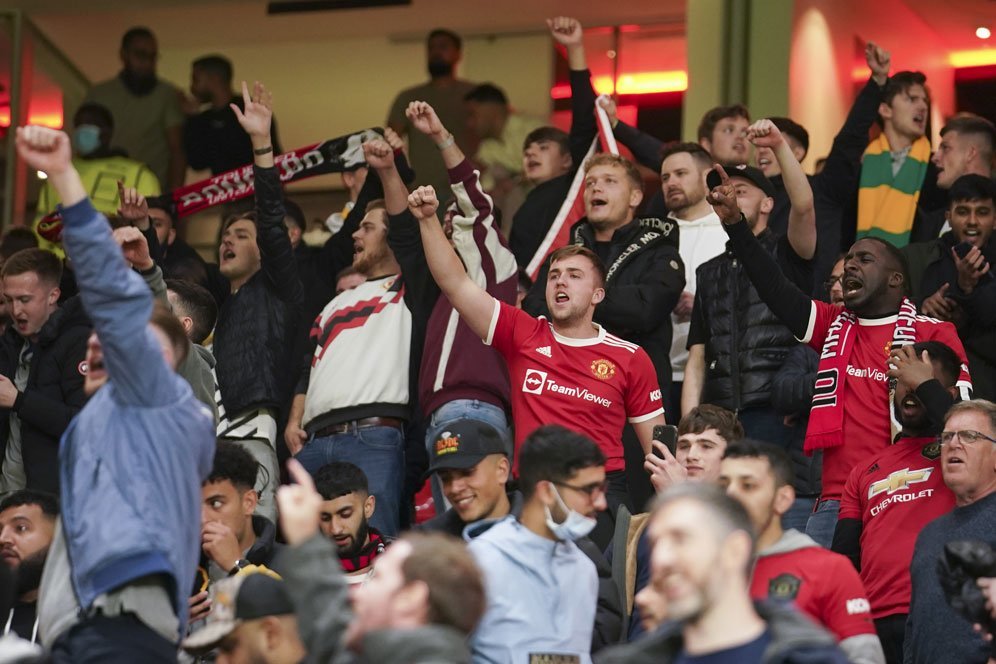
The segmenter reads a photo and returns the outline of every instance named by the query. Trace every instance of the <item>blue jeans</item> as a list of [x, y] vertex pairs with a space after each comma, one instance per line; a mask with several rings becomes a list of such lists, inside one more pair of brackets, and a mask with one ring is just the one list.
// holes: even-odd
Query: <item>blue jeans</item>
[[829, 549], [831, 545], [838, 517], [840, 504], [840, 500], [820, 500], [815, 511], [811, 514], [806, 524], [806, 534], [823, 547]]
[[[426, 430], [425, 444], [431, 464], [433, 448], [436, 437], [454, 422], [463, 419], [479, 421], [489, 424], [502, 433], [510, 463], [513, 458], [513, 443], [510, 428], [504, 410], [490, 403], [468, 399], [457, 399], [442, 405], [432, 413]], [[440, 514], [450, 506], [442, 494], [442, 485], [437, 474], [433, 474], [430, 480], [436, 513]]]
[[390, 427], [354, 428], [350, 431], [325, 437], [312, 437], [295, 458], [314, 476], [320, 468], [331, 462], [349, 462], [359, 467], [367, 477], [370, 493], [376, 497], [375, 511], [369, 524], [385, 536], [397, 536], [399, 529], [401, 495], [403, 490], [405, 465], [404, 456], [405, 439], [402, 430]]
[[794, 529], [800, 532], [806, 532], [807, 524], [817, 500], [815, 497], [797, 497], [792, 505], [786, 513], [782, 515], [781, 522], [784, 530]]

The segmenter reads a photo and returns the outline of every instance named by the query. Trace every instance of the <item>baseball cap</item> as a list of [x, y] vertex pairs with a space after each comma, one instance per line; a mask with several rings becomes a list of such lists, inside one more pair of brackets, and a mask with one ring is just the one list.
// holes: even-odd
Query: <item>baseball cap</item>
[[295, 610], [281, 578], [272, 571], [262, 566], [245, 567], [237, 576], [222, 579], [211, 586], [211, 611], [208, 615], [205, 626], [188, 637], [181, 644], [184, 650], [194, 653], [211, 650], [223, 639], [244, 622], [270, 616], [293, 614]]
[[503, 436], [495, 427], [482, 421], [469, 419], [463, 419], [452, 422], [435, 437], [430, 452], [430, 466], [423, 477], [427, 477], [442, 469], [465, 469], [473, 467], [487, 456], [494, 454], [508, 454]]
[[[744, 164], [724, 164], [723, 168], [731, 179], [735, 177], [740, 177], [746, 179], [763, 191], [766, 196], [771, 197], [775, 197], [776, 193], [773, 185], [760, 169]], [[707, 174], [707, 186], [712, 189], [722, 184], [722, 181], [717, 171], [713, 170]]]

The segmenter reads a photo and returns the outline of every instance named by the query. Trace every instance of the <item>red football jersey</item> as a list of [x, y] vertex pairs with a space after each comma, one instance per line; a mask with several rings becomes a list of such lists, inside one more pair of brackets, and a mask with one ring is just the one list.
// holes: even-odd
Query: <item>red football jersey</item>
[[[849, 332], [855, 337], [846, 341], [853, 345], [844, 377], [843, 420], [843, 445], [823, 449], [822, 498], [839, 500], [851, 470], [872, 456], [887, 448], [892, 440], [891, 419], [888, 383], [888, 360], [898, 315], [873, 320], [859, 319]], [[948, 346], [961, 358], [962, 366], [958, 385], [966, 399], [971, 388], [965, 351], [953, 324], [924, 316], [916, 316], [912, 337], [917, 341], [937, 340]], [[818, 352], [822, 351], [828, 329], [840, 311], [840, 306], [814, 301], [809, 327], [810, 333], [804, 340]]]
[[576, 339], [559, 336], [545, 318], [535, 318], [497, 299], [486, 343], [496, 348], [506, 358], [511, 382], [511, 400], [517, 450], [529, 433], [544, 424], [559, 424], [590, 437], [599, 445], [607, 459], [606, 472], [624, 470], [622, 431], [627, 419], [631, 422], [645, 421], [663, 413], [661, 393], [653, 364], [643, 348], [607, 333], [601, 326], [597, 336], [589, 339]]
[[[758, 557], [751, 580], [751, 597], [756, 600], [791, 601], [803, 612], [832, 632], [839, 641], [858, 635], [876, 634], [869, 609], [869, 603], [859, 575], [846, 557], [823, 548], [813, 542], [811, 546], [806, 546], [782, 553], [764, 554]], [[799, 537], [799, 533], [789, 532], [785, 535]]]
[[932, 438], [904, 439], [853, 470], [848, 478], [841, 501], [839, 519], [861, 519], [861, 574], [875, 619], [898, 613], [908, 613], [911, 593], [910, 565], [917, 536], [926, 524], [953, 509], [955, 504], [954, 495], [944, 483], [941, 469], [939, 444]]

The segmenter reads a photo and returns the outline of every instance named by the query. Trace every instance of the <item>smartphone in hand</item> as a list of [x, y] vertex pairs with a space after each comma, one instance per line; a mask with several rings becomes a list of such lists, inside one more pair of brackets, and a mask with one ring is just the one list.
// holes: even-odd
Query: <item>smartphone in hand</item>
[[[654, 440], [658, 441], [664, 444], [673, 456], [676, 455], [676, 450], [678, 434], [677, 426], [671, 425], [656, 425], [653, 430], [652, 436]], [[652, 450], [654, 454], [661, 458], [664, 458], [655, 446]]]

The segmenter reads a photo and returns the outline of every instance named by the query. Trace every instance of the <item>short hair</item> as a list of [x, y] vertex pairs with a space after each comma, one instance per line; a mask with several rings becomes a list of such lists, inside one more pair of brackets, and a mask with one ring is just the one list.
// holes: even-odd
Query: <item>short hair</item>
[[45, 516], [53, 520], [59, 516], [60, 512], [59, 498], [55, 494], [43, 491], [28, 489], [22, 489], [8, 494], [0, 503], [0, 513], [8, 509], [25, 505], [37, 505], [42, 511]]
[[983, 399], [974, 399], [959, 402], [954, 404], [947, 412], [944, 419], [945, 423], [954, 415], [964, 412], [975, 412], [983, 414], [988, 418], [990, 427], [993, 432], [996, 432], [996, 403]]
[[390, 216], [387, 211], [385, 199], [375, 199], [368, 202], [364, 210], [364, 217], [368, 212], [379, 211], [383, 212], [383, 222], [387, 228], [390, 228]]
[[724, 538], [733, 532], [740, 531], [747, 533], [751, 542], [751, 552], [745, 572], [749, 573], [749, 568], [753, 563], [753, 554], [757, 536], [745, 507], [740, 501], [730, 496], [717, 484], [709, 482], [682, 482], [667, 489], [655, 499], [653, 509], [655, 514], [673, 504], [686, 500], [697, 503], [711, 513], [710, 522], [719, 528]]
[[137, 26], [131, 28], [125, 32], [122, 38], [121, 45], [121, 50], [127, 50], [135, 39], [145, 38], [155, 40], [155, 35], [149, 28], [142, 26]]
[[810, 142], [809, 133], [803, 126], [791, 119], [786, 117], [771, 117], [770, 120], [779, 130], [784, 135], [792, 138], [803, 148], [804, 155], [808, 153]]
[[356, 268], [351, 265], [349, 265], [338, 272], [335, 277], [335, 283], [344, 278], [356, 274], [362, 274]]
[[284, 204], [285, 212], [284, 217], [284, 221], [291, 220], [302, 232], [306, 230], [307, 226], [306, 218], [302, 209], [297, 203], [289, 199], [285, 199]]
[[176, 204], [169, 192], [158, 196], [150, 196], [146, 198], [149, 209], [157, 209], [166, 212], [170, 219], [171, 225], [175, 225], [177, 217], [177, 211]]
[[230, 60], [219, 54], [213, 54], [201, 57], [193, 61], [192, 67], [218, 76], [227, 84], [231, 83], [233, 76], [233, 67]]
[[245, 210], [247, 211], [234, 212], [225, 217], [222, 223], [221, 230], [222, 235], [230, 226], [238, 221], [247, 220], [251, 222], [254, 226], [258, 226], [257, 217], [255, 210]]
[[32, 230], [23, 226], [16, 226], [8, 229], [0, 241], [0, 261], [5, 260], [15, 253], [22, 250], [38, 248], [38, 238]]
[[882, 91], [881, 101], [887, 105], [891, 105], [892, 101], [898, 94], [907, 92], [909, 88], [915, 85], [925, 86], [926, 82], [926, 77], [922, 72], [916, 71], [900, 71], [890, 76]]
[[153, 305], [149, 323], [165, 334], [173, 349], [176, 367], [180, 366], [186, 359], [190, 350], [190, 341], [182, 324], [170, 309], [168, 305], [156, 299]]
[[452, 627], [467, 636], [475, 629], [486, 608], [486, 597], [483, 576], [473, 556], [462, 541], [450, 535], [439, 533], [409, 532], [399, 539], [410, 544], [411, 551], [401, 564], [401, 570], [406, 583], [423, 582], [428, 589], [427, 607], [426, 623]]
[[239, 490], [244, 491], [254, 489], [259, 474], [260, 464], [249, 452], [238, 443], [227, 440], [218, 440], [211, 471], [204, 483], [205, 484], [223, 481], [228, 481]]
[[453, 44], [457, 50], [462, 50], [462, 39], [457, 33], [451, 30], [443, 28], [437, 28], [430, 31], [426, 39], [426, 46], [436, 37], [443, 37], [449, 39]]
[[314, 476], [315, 487], [324, 500], [332, 500], [353, 493], [369, 494], [368, 480], [362, 469], [352, 463], [344, 462], [331, 462], [318, 469]]
[[948, 193], [949, 206], [953, 206], [956, 202], [976, 200], [991, 200], [996, 202], [996, 183], [991, 178], [976, 174], [967, 174], [960, 177], [952, 183]]
[[703, 171], [713, 166], [713, 159], [710, 153], [698, 143], [673, 141], [664, 145], [661, 151], [661, 162], [673, 155], [687, 152]]
[[570, 154], [570, 139], [568, 134], [562, 130], [551, 126], [544, 126], [533, 130], [527, 135], [523, 143], [523, 152], [532, 144], [535, 143], [550, 142], [555, 143], [560, 147], [562, 153]]
[[551, 253], [549, 264], [551, 267], [556, 262], [574, 256], [582, 256], [590, 261], [598, 277], [600, 287], [604, 287], [607, 276], [605, 265], [599, 257], [591, 250], [581, 245], [575, 245], [571, 244], [559, 248]]
[[893, 268], [903, 276], [903, 291], [905, 295], [909, 295], [910, 291], [910, 271], [908, 261], [904, 253], [893, 244], [884, 238], [869, 235], [861, 238], [858, 240], [870, 240], [879, 243], [885, 250], [889, 258], [893, 263]]
[[955, 115], [948, 119], [940, 133], [942, 137], [948, 132], [953, 131], [961, 135], [972, 136], [979, 145], [981, 159], [987, 165], [991, 164], [996, 146], [996, 125], [988, 119], [972, 113], [963, 112]]
[[518, 453], [520, 488], [527, 499], [533, 495], [539, 482], [543, 481], [562, 482], [571, 478], [578, 470], [598, 466], [605, 466], [605, 456], [599, 447], [588, 437], [558, 425], [546, 425], [535, 430], [527, 436]]
[[114, 121], [113, 114], [110, 109], [103, 105], [95, 102], [85, 102], [79, 106], [74, 114], [73, 121], [74, 126], [78, 126], [84, 116], [89, 115], [97, 121], [99, 127], [113, 131], [114, 127]]
[[715, 429], [720, 437], [724, 439], [728, 444], [744, 438], [745, 434], [742, 426], [734, 412], [712, 404], [700, 404], [681, 418], [678, 427], [678, 435], [699, 434], [709, 429]]
[[940, 381], [944, 387], [951, 387], [955, 385], [960, 375], [962, 361], [955, 351], [947, 345], [939, 341], [932, 340], [914, 343], [913, 348], [918, 357], [926, 350], [931, 361], [940, 364], [941, 374]]
[[40, 281], [55, 287], [60, 285], [63, 272], [62, 261], [52, 252], [38, 248], [28, 248], [16, 252], [4, 261], [0, 277], [15, 276], [31, 272], [36, 273]]
[[464, 101], [471, 102], [499, 104], [497, 105], [508, 106], [508, 100], [506, 95], [502, 89], [491, 83], [484, 83], [478, 85], [465, 94]]
[[727, 106], [717, 106], [707, 111], [703, 116], [698, 127], [697, 134], [698, 140], [707, 139], [711, 141], [716, 126], [721, 120], [731, 118], [743, 118], [749, 122], [750, 118], [748, 109], [742, 104], [735, 104]]
[[723, 459], [763, 458], [767, 460], [775, 480], [775, 489], [785, 486], [793, 486], [794, 476], [793, 462], [784, 449], [774, 444], [753, 439], [746, 438], [730, 444], [723, 455]]
[[642, 191], [642, 178], [636, 166], [629, 160], [624, 157], [605, 152], [600, 152], [587, 159], [583, 166], [586, 172], [597, 166], [615, 166], [623, 169], [634, 188]]
[[182, 279], [167, 279], [166, 283], [167, 289], [175, 294], [176, 300], [184, 315], [191, 318], [193, 324], [189, 334], [190, 340], [194, 343], [200, 344], [209, 336], [216, 323], [218, 313], [217, 304], [214, 298], [206, 288], [194, 282]]

